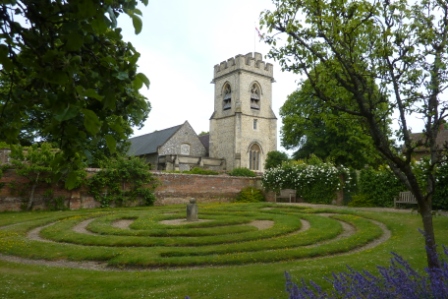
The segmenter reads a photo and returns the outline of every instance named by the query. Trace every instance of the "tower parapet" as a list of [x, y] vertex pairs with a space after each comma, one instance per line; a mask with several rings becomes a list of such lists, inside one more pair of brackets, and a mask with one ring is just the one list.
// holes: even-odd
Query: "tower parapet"
[[220, 63], [214, 66], [214, 75], [212, 83], [214, 83], [216, 79], [229, 74], [236, 71], [246, 71], [258, 74], [267, 77], [271, 78], [271, 81], [274, 82], [273, 75], [273, 66], [271, 63], [267, 63], [262, 60], [262, 54], [255, 52], [256, 53], [251, 52], [245, 55], [238, 55]]

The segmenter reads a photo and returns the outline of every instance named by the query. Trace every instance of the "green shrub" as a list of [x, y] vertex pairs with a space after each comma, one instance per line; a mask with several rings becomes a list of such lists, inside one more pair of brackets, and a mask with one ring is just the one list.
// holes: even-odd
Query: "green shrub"
[[152, 205], [155, 200], [155, 196], [153, 195], [153, 191], [157, 185], [157, 182], [147, 166], [141, 159], [135, 157], [131, 158], [121, 157], [116, 158], [105, 161], [102, 169], [88, 180], [87, 184], [90, 194], [92, 194], [96, 200], [100, 202], [102, 207], [107, 207], [113, 204], [119, 206], [123, 206], [132, 201], [138, 200], [142, 200], [145, 205]]
[[375, 206], [373, 202], [367, 198], [368, 197], [364, 194], [357, 194], [352, 196], [351, 200], [348, 204], [348, 206], [355, 207], [373, 207]]
[[404, 191], [406, 188], [396, 177], [388, 167], [384, 166], [376, 170], [372, 168], [367, 168], [360, 171], [358, 183], [358, 194], [366, 198], [364, 201], [370, 203], [378, 207], [393, 207], [393, 199], [397, 196], [399, 192]]
[[236, 201], [241, 202], [258, 202], [265, 201], [265, 199], [264, 195], [262, 191], [256, 188], [250, 186], [242, 189], [240, 193], [236, 196]]
[[437, 209], [448, 210], [448, 162], [444, 161], [440, 166], [437, 171], [436, 182], [436, 189], [433, 198], [433, 209]]
[[218, 175], [219, 173], [215, 171], [205, 169], [198, 167], [194, 167], [194, 168], [188, 171], [183, 171], [182, 173], [192, 174], [207, 175]]
[[269, 153], [268, 151], [267, 157], [265, 163], [265, 169], [268, 169], [280, 166], [283, 162], [287, 162], [289, 159], [287, 154], [283, 152], [279, 151], [270, 151]]
[[228, 174], [232, 176], [249, 177], [256, 177], [256, 174], [251, 170], [247, 168], [243, 167], [241, 168], [235, 168]]

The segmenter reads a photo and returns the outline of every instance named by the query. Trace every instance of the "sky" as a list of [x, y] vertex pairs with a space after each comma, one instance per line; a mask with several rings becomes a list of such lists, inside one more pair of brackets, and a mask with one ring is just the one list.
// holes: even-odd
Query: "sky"
[[[209, 132], [209, 120], [214, 110], [214, 87], [212, 83], [214, 65], [237, 55], [257, 51], [264, 56], [269, 52], [269, 46], [260, 41], [256, 32], [261, 11], [272, 7], [271, 0], [228, 0], [224, 1], [202, 0], [149, 0], [148, 6], [138, 5], [143, 13], [143, 30], [136, 36], [131, 21], [127, 15], [121, 15], [118, 20], [118, 24], [123, 30], [123, 39], [132, 43], [141, 56], [138, 62], [140, 72], [144, 73], [150, 80], [150, 88], [141, 90], [151, 104], [152, 108], [148, 118], [141, 129], [134, 128], [134, 137], [182, 124], [187, 120], [198, 134], [203, 131]], [[279, 110], [289, 94], [295, 90], [300, 79], [297, 75], [281, 72], [280, 67], [275, 61], [264, 58], [274, 65], [274, 75], [272, 108], [278, 119], [277, 127], [279, 132], [281, 125]], [[278, 150], [287, 151], [280, 146], [280, 135], [278, 131]]]
[[[146, 96], [152, 107], [148, 118], [141, 129], [134, 128], [134, 137], [179, 125], [188, 120], [197, 134], [209, 131], [209, 120], [214, 110], [214, 87], [212, 83], [214, 65], [240, 54], [246, 54], [250, 52], [258, 52], [265, 56], [271, 48], [258, 38], [255, 28], [259, 26], [260, 13], [267, 9], [274, 9], [271, 0], [228, 0], [224, 1], [208, 0], [150, 0], [147, 6], [140, 4], [139, 8], [143, 14], [143, 31], [136, 36], [130, 18], [124, 14], [119, 17], [118, 24], [123, 30], [123, 39], [132, 43], [141, 56], [139, 60], [139, 71], [145, 74], [151, 82], [149, 89], [143, 88], [140, 92]], [[278, 119], [277, 128], [278, 149], [292, 155], [292, 150], [288, 151], [281, 147], [280, 132], [282, 125], [279, 110], [289, 95], [299, 87], [301, 79], [298, 75], [281, 71], [279, 64], [271, 59], [263, 58], [274, 65], [274, 75], [272, 108]], [[421, 121], [413, 119], [411, 124], [412, 132], [419, 132], [423, 127]]]

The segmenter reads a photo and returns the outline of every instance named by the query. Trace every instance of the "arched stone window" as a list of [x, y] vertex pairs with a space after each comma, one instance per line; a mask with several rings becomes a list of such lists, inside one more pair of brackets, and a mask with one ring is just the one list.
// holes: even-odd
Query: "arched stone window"
[[260, 108], [260, 89], [258, 85], [254, 83], [251, 88], [251, 102], [250, 100], [251, 109], [259, 110]]
[[255, 144], [251, 146], [249, 154], [249, 168], [252, 170], [259, 170], [260, 158], [260, 147], [256, 144]]
[[231, 109], [231, 89], [229, 84], [227, 83], [226, 83], [223, 90], [223, 110], [226, 110]]

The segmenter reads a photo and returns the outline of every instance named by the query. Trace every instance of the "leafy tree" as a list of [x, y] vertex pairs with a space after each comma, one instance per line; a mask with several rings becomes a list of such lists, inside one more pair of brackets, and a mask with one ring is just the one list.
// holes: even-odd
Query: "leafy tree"
[[[92, 162], [101, 150], [106, 156], [116, 151], [117, 144], [125, 140], [132, 132], [132, 127], [141, 125], [150, 110], [150, 103], [138, 92], [143, 84], [149, 85], [148, 79], [142, 74], [137, 72], [138, 53], [131, 44], [122, 40], [121, 29], [117, 28], [117, 17], [124, 12], [132, 18], [136, 34], [140, 32], [142, 24], [140, 17], [141, 13], [136, 7], [138, 1], [132, 0], [105, 1], [101, 2], [90, 0], [74, 1], [56, 0], [7, 0], [0, 3], [0, 36], [2, 40], [0, 47], [0, 139], [10, 144], [30, 144], [37, 140], [55, 143], [61, 150], [56, 153], [58, 163], [73, 169], [81, 167], [85, 161]], [[75, 174], [68, 181], [68, 187], [73, 187]], [[140, 0], [146, 5], [148, 0]]]
[[365, 166], [366, 164], [375, 165], [379, 162], [380, 158], [375, 149], [371, 138], [366, 132], [366, 128], [360, 119], [342, 111], [336, 109], [317, 99], [309, 80], [307, 80], [302, 85], [300, 89], [289, 95], [287, 100], [279, 111], [283, 121], [283, 126], [281, 131], [282, 139], [282, 145], [288, 149], [297, 149], [293, 155], [293, 159], [305, 159], [314, 154], [323, 160], [331, 161], [338, 165], [344, 165], [359, 169]]
[[265, 169], [268, 169], [276, 167], [282, 165], [282, 163], [288, 161], [289, 159], [288, 155], [286, 153], [279, 151], [270, 151], [269, 153], [268, 151], [267, 157], [265, 163]]
[[[23, 148], [20, 146], [13, 146], [11, 152], [11, 163], [18, 175], [25, 177], [29, 180], [30, 188], [29, 196], [27, 206], [27, 210], [31, 210], [33, 206], [35, 191], [38, 186], [46, 186], [50, 188], [55, 185], [64, 177], [64, 173], [57, 163], [56, 156], [58, 149], [53, 148], [50, 143], [43, 143], [40, 145], [34, 144], [30, 147]], [[78, 187], [85, 176], [85, 171], [79, 170], [73, 173], [77, 176], [73, 187]]]
[[[305, 75], [318, 99], [330, 107], [360, 118], [365, 124], [378, 152], [394, 173], [416, 197], [423, 224], [428, 265], [431, 269], [441, 267], [436, 254], [436, 244], [431, 213], [432, 199], [435, 189], [435, 173], [444, 153], [436, 142], [440, 126], [447, 117], [448, 102], [442, 100], [442, 93], [448, 86], [448, 2], [437, 0], [396, 1], [362, 0], [357, 1], [349, 0], [273, 0], [276, 10], [263, 12], [262, 23], [271, 35], [265, 39], [272, 46], [269, 56], [279, 61], [283, 70]], [[430, 153], [430, 160], [425, 171], [427, 175], [426, 187], [421, 186], [411, 166], [413, 152], [419, 146], [426, 146]], [[384, 104], [389, 115], [396, 111], [399, 129], [394, 133], [403, 144], [403, 152], [398, 151], [387, 134], [387, 121], [381, 108]], [[425, 121], [424, 139], [418, 142], [413, 141], [410, 135], [409, 118], [410, 114]], [[343, 92], [350, 95], [345, 101], [334, 100], [334, 95]], [[287, 36], [282, 45], [279, 38], [283, 35]], [[327, 86], [318, 82], [333, 82]]]

